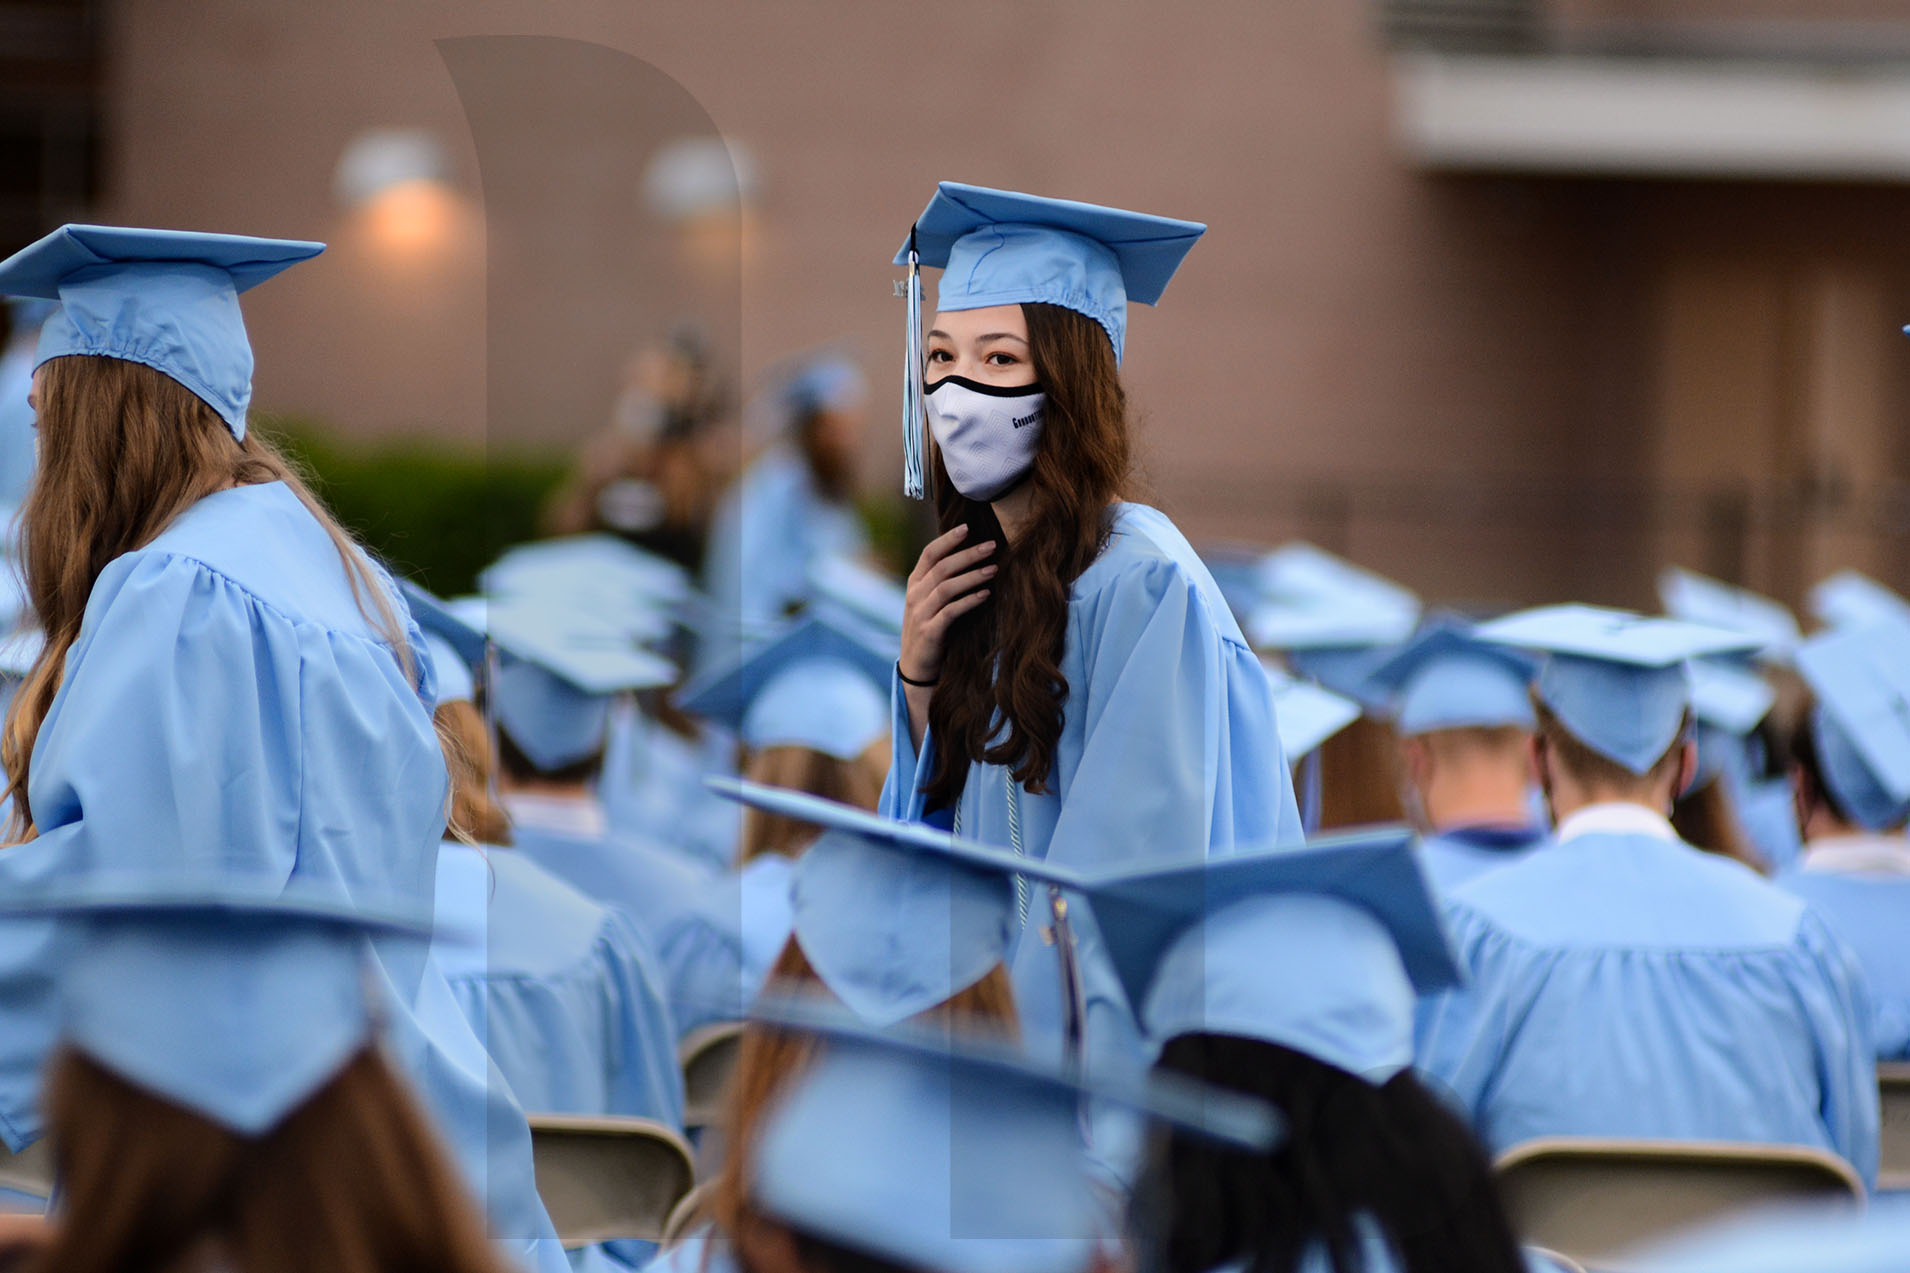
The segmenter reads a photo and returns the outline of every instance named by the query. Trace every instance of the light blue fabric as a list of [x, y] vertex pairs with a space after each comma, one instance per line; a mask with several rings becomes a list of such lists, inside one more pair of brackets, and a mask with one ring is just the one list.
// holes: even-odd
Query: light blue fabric
[[769, 447], [746, 468], [723, 498], [713, 518], [702, 574], [703, 586], [720, 612], [699, 653], [698, 668], [716, 667], [737, 654], [743, 648], [738, 634], [781, 620], [811, 597], [810, 571], [818, 561], [837, 556], [860, 557], [869, 551], [867, 532], [852, 505], [828, 499], [818, 487], [801, 452], [787, 440]]
[[1543, 848], [1549, 839], [1550, 832], [1542, 825], [1457, 827], [1424, 836], [1420, 843], [1423, 865], [1437, 892], [1446, 895], [1480, 875], [1510, 865]]
[[1390, 692], [1390, 708], [1397, 733], [1404, 738], [1447, 729], [1515, 727], [1529, 731], [1536, 726], [1528, 691], [1537, 667], [1536, 661], [1515, 651], [1472, 639], [1472, 625], [1455, 615], [1438, 615], [1428, 621], [1414, 637], [1371, 675], [1372, 682]]
[[609, 740], [597, 789], [614, 834], [648, 843], [692, 863], [713, 877], [729, 870], [735, 862], [741, 838], [741, 807], [706, 790], [702, 780], [707, 775], [734, 776], [737, 751], [734, 736], [717, 728], [705, 729], [698, 738], [685, 738], [627, 702], [612, 706]]
[[718, 913], [738, 915], [741, 935], [745, 1003], [754, 999], [765, 983], [794, 930], [792, 891], [793, 862], [780, 854], [768, 853], [756, 857], [719, 887]]
[[1910, 1060], [1910, 876], [1843, 872], [1810, 868], [1789, 870], [1776, 877], [1777, 885], [1807, 902], [1854, 953], [1865, 974], [1874, 1016], [1874, 1041], [1878, 1060]]
[[1802, 835], [1797, 823], [1795, 795], [1790, 778], [1781, 776], [1768, 779], [1757, 779], [1728, 787], [1735, 810], [1747, 835], [1773, 872], [1782, 872], [1795, 864], [1802, 851]]
[[447, 840], [439, 854], [437, 878], [438, 934], [432, 951], [467, 1018], [525, 1109], [542, 1113], [638, 1116], [681, 1127], [684, 1098], [675, 1026], [666, 1001], [666, 981], [648, 944], [625, 914], [599, 905], [509, 848], [476, 848]]
[[[213, 881], [234, 895], [326, 894], [381, 913], [430, 913], [447, 778], [425, 704], [432, 686], [411, 684], [359, 606], [330, 538], [287, 487], [273, 483], [219, 492], [198, 502], [150, 544], [109, 564], [96, 584], [63, 683], [36, 743], [31, 791], [40, 837], [0, 853], [0, 893], [71, 880], [102, 881], [101, 892], [151, 886], [180, 892]], [[515, 1251], [551, 1231], [532, 1180], [527, 1126], [415, 941], [373, 941], [387, 991], [386, 1040], [402, 1071], [414, 1080], [472, 1189], [488, 1204], [493, 1234], [512, 1236]], [[0, 1034], [0, 1127], [14, 1148], [39, 1137], [38, 1072], [51, 1039], [48, 959], [65, 954], [39, 921], [0, 922], [0, 1001], [9, 1013]], [[421, 639], [414, 626], [406, 631], [409, 659], [423, 664]]]
[[670, 851], [620, 835], [595, 838], [518, 824], [513, 833], [516, 850], [591, 899], [627, 913], [658, 956], [668, 985], [670, 1010], [680, 1038], [704, 1024], [739, 1019], [745, 1006], [743, 946], [739, 915], [724, 908], [725, 895], [714, 877]]
[[37, 459], [35, 414], [28, 401], [34, 364], [31, 343], [20, 340], [17, 333], [15, 339], [0, 354], [0, 507], [15, 508], [24, 500], [35, 473]]
[[889, 726], [888, 690], [891, 667], [899, 652], [899, 641], [870, 632], [867, 624], [844, 625], [811, 616], [795, 624], [773, 640], [700, 677], [677, 697], [678, 707], [735, 733], [754, 752], [777, 746], [801, 746], [846, 762], [856, 759], [885, 736]]
[[1759, 656], [1778, 661], [1787, 660], [1802, 637], [1795, 615], [1781, 603], [1748, 590], [1678, 567], [1669, 567], [1659, 575], [1658, 594], [1667, 614], [1674, 618], [1741, 631], [1760, 640]]
[[181, 231], [68, 224], [0, 262], [0, 294], [58, 299], [61, 307], [42, 323], [35, 365], [67, 355], [108, 356], [143, 364], [170, 376], [207, 403], [239, 439], [244, 437], [254, 361], [241, 316], [237, 294], [324, 250], [321, 243]]
[[1879, 1116], [1868, 996], [1855, 957], [1808, 908], [1736, 863], [1646, 834], [1590, 833], [1570, 838], [1455, 891], [1447, 911], [1471, 978], [1471, 988], [1422, 1001], [1417, 1063], [1424, 1075], [1450, 1092], [1493, 1154], [1540, 1135], [1603, 1135], [1803, 1144], [1841, 1154], [1867, 1182], [1877, 1174]]
[[1884, 619], [1862, 628], [1840, 628], [1816, 634], [1797, 650], [1797, 667], [1815, 696], [1810, 726], [1820, 771], [1841, 812], [1871, 831], [1900, 825], [1910, 813], [1910, 624]]
[[1861, 1215], [1842, 1205], [1763, 1209], [1678, 1236], [1626, 1263], [1638, 1273], [1902, 1273], [1910, 1247], [1910, 1200], [1878, 1198]]
[[1289, 763], [1296, 764], [1313, 753], [1328, 740], [1361, 716], [1362, 710], [1359, 701], [1306, 680], [1300, 680], [1263, 658], [1262, 662], [1273, 690], [1279, 739]]
[[[1021, 846], [1027, 855], [1077, 869], [1104, 868], [1177, 854], [1228, 855], [1238, 846], [1301, 840], [1300, 819], [1277, 733], [1270, 684], [1205, 568], [1172, 523], [1157, 510], [1127, 503], [1118, 508], [1108, 546], [1074, 583], [1060, 665], [1070, 690], [1048, 795], [1016, 791]], [[1037, 1056], [1059, 1057], [1063, 1046], [1065, 1010], [1056, 951], [1039, 938], [1046, 911], [1037, 908], [1020, 934], [1011, 964], [1028, 1047]], [[1071, 907], [1087, 1002], [1086, 1053], [1141, 1060], [1141, 1042], [1091, 915]], [[935, 741], [927, 736], [919, 758], [911, 746], [906, 703], [897, 685], [894, 694], [893, 763], [882, 797], [883, 814], [918, 821], [925, 815], [920, 785], [931, 771]], [[1009, 774], [1000, 766], [977, 764], [970, 767], [958, 810], [964, 837], [1012, 846]]]
[[1128, 301], [1154, 305], [1190, 249], [1206, 230], [1203, 224], [1071, 201], [944, 181], [915, 223], [893, 264], [906, 266], [912, 244], [924, 268], [943, 268], [935, 308], [948, 312], [1032, 302], [1055, 304], [1078, 312], [1099, 323], [1108, 334], [1118, 362], [1123, 355]]
[[1858, 571], [1845, 569], [1821, 581], [1810, 590], [1807, 599], [1812, 614], [1828, 628], [1860, 628], [1879, 622], [1910, 623], [1910, 604], [1892, 590]]
[[704, 1229], [661, 1251], [647, 1268], [652, 1273], [741, 1273], [728, 1240], [714, 1235], [710, 1230]]

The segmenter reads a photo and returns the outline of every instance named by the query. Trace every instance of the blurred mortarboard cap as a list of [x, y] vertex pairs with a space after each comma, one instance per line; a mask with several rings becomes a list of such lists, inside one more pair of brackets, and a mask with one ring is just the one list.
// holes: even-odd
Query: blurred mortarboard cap
[[1659, 598], [1667, 614], [1674, 618], [1743, 632], [1760, 639], [1759, 655], [1778, 661], [1787, 660], [1802, 636], [1796, 618], [1785, 605], [1754, 592], [1678, 567], [1669, 567], [1660, 575], [1658, 583]]
[[824, 619], [804, 618], [780, 637], [687, 686], [677, 703], [683, 710], [724, 725], [754, 751], [777, 746], [802, 746], [842, 760], [853, 760], [890, 730], [889, 672], [896, 653]]
[[458, 650], [432, 630], [425, 628], [423, 635], [427, 657], [430, 661], [434, 677], [436, 706], [458, 701], [474, 702], [476, 690], [472, 664], [465, 659]]
[[0, 293], [60, 301], [60, 308], [42, 323], [35, 365], [67, 355], [113, 357], [146, 365], [176, 380], [212, 408], [238, 438], [244, 438], [254, 360], [241, 316], [238, 294], [325, 250], [322, 243], [181, 231], [68, 224], [0, 262]]
[[544, 770], [554, 770], [587, 758], [604, 744], [611, 695], [671, 684], [677, 671], [668, 660], [638, 645], [627, 632], [594, 624], [578, 612], [558, 610], [531, 602], [494, 603], [473, 599], [452, 603], [452, 612], [468, 622], [481, 623], [503, 654], [491, 692], [498, 725], [529, 761]]
[[811, 611], [844, 627], [855, 625], [880, 631], [898, 637], [902, 630], [906, 599], [906, 587], [893, 577], [862, 562], [836, 553], [815, 559], [808, 569]]
[[486, 641], [480, 614], [478, 624], [470, 623], [471, 609], [462, 617], [453, 611], [448, 603], [410, 580], [400, 578], [398, 586], [415, 622], [426, 635], [434, 635], [449, 645], [468, 666], [474, 668], [484, 662]]
[[1742, 736], [1751, 733], [1770, 711], [1776, 700], [1776, 691], [1762, 676], [1728, 658], [1697, 658], [1688, 665], [1692, 713], [1696, 720], [1732, 735]]
[[1538, 662], [1517, 650], [1473, 638], [1473, 625], [1454, 615], [1437, 615], [1371, 675], [1371, 682], [1388, 692], [1395, 728], [1402, 738], [1455, 728], [1494, 728], [1511, 726], [1530, 731], [1535, 725], [1529, 690]]
[[912, 242], [922, 266], [942, 268], [936, 309], [954, 311], [1033, 302], [1058, 305], [1094, 319], [1107, 332], [1118, 361], [1124, 354], [1127, 302], [1156, 303], [1189, 250], [1207, 229], [1203, 224], [1095, 205], [942, 181], [893, 263], [906, 266]]
[[1247, 618], [1248, 632], [1256, 647], [1282, 651], [1295, 672], [1358, 700], [1369, 709], [1383, 708], [1384, 696], [1367, 678], [1389, 657], [1392, 648], [1409, 637], [1418, 621], [1421, 603], [1409, 590], [1307, 543], [1295, 542], [1265, 555], [1258, 564], [1258, 600]]
[[1406, 829], [1345, 834], [1301, 847], [1277, 847], [1221, 858], [1141, 865], [1096, 876], [1085, 889], [1116, 970], [1156, 1048], [1177, 1035], [1196, 1033], [1240, 1035], [1282, 1044], [1374, 1082], [1384, 1082], [1412, 1062], [1414, 997], [1459, 983], [1461, 975], [1441, 914]]
[[1645, 774], [1678, 740], [1692, 698], [1686, 661], [1700, 657], [1747, 653], [1759, 646], [1757, 638], [1727, 629], [1587, 605], [1556, 605], [1525, 611], [1479, 626], [1477, 639], [1547, 654], [1536, 683], [1538, 696], [1572, 735], [1594, 751], [1635, 774]]
[[821, 411], [842, 412], [855, 410], [866, 402], [868, 391], [867, 378], [855, 361], [839, 353], [824, 353], [805, 358], [795, 366], [780, 387], [780, 393], [790, 413], [799, 416]]
[[1263, 659], [1263, 663], [1273, 689], [1276, 727], [1285, 759], [1291, 764], [1312, 753], [1362, 714], [1361, 705], [1355, 700], [1305, 680], [1298, 679]]
[[0, 915], [53, 917], [75, 930], [71, 950], [54, 975], [63, 1041], [127, 1081], [247, 1137], [269, 1131], [329, 1081], [374, 1036], [375, 1018], [366, 967], [367, 937], [415, 939], [421, 949], [432, 931], [429, 890], [399, 907], [362, 906], [332, 882], [296, 875], [281, 885], [242, 876], [185, 881], [153, 874], [141, 877], [73, 869], [0, 897]]
[[1813, 616], [1827, 628], [1862, 627], [1882, 619], [1910, 622], [1910, 603], [1883, 584], [1855, 570], [1843, 570], [1825, 579], [1811, 589], [1807, 600]]
[[1265, 1154], [1279, 1141], [1279, 1117], [1263, 1103], [1194, 1083], [1121, 1071], [1087, 1077], [1039, 1065], [996, 1040], [959, 1039], [921, 1029], [876, 1030], [816, 1004], [783, 1002], [761, 1004], [753, 1015], [759, 1024], [814, 1036], [822, 1044], [817, 1059], [766, 1114], [749, 1176], [752, 1198], [764, 1213], [802, 1233], [900, 1267], [931, 1273], [1083, 1273], [1095, 1264], [1110, 1234], [1108, 1211], [1088, 1169], [1081, 1138], [1082, 1109], [1088, 1100], [1117, 1102], [1173, 1126]]
[[1403, 586], [1304, 541], [1295, 541], [1261, 556], [1258, 568], [1258, 586], [1262, 596], [1270, 600], [1320, 599], [1378, 613], [1410, 615], [1416, 621], [1421, 605], [1416, 595]]
[[1834, 628], [1815, 635], [1798, 648], [1797, 668], [1816, 698], [1811, 719], [1820, 771], [1839, 807], [1868, 829], [1883, 830], [1902, 822], [1910, 808], [1910, 637], [1903, 625], [1889, 621], [1856, 628]]
[[878, 1026], [896, 1023], [938, 1006], [979, 980], [1004, 960], [1017, 927], [1015, 875], [1066, 885], [1077, 880], [1070, 872], [919, 824], [888, 819], [848, 805], [746, 781], [711, 777], [705, 782], [713, 791], [750, 806], [821, 827], [824, 833], [797, 859], [792, 878], [793, 933], [820, 979], [860, 1018]]
[[683, 608], [692, 602], [696, 593], [684, 568], [610, 534], [591, 534], [525, 543], [508, 551], [483, 571], [478, 580], [483, 594], [500, 602], [524, 602], [536, 607], [581, 611], [600, 626], [616, 627], [647, 642], [666, 638], [681, 619]]

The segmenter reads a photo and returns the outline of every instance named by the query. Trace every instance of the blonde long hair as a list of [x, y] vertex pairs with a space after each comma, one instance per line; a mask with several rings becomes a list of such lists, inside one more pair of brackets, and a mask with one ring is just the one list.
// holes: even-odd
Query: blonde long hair
[[254, 430], [238, 441], [212, 408], [173, 378], [138, 363], [103, 356], [67, 356], [49, 360], [38, 369], [38, 473], [19, 513], [20, 547], [26, 590], [46, 643], [9, 708], [0, 747], [14, 813], [5, 839], [16, 843], [36, 835], [28, 794], [32, 748], [61, 684], [66, 656], [77, 639], [89, 597], [102, 571], [114, 559], [148, 544], [197, 501], [222, 489], [275, 481], [286, 484], [327, 532], [339, 552], [360, 607], [391, 646], [409, 681], [418, 674], [393, 602], [365, 554], [315, 497], [285, 458]]

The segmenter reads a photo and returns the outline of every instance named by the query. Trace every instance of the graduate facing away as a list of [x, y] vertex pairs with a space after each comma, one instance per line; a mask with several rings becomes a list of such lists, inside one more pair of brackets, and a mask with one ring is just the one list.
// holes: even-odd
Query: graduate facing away
[[[1131, 434], [1120, 371], [1130, 302], [1155, 303], [1204, 226], [1109, 208], [944, 182], [916, 222], [895, 263], [910, 266], [912, 331], [921, 327], [918, 266], [942, 268], [936, 307], [907, 368], [905, 488], [934, 497], [941, 534], [924, 550], [910, 578], [894, 697], [894, 755], [882, 811], [1079, 868], [1174, 852], [1228, 853], [1236, 843], [1299, 839], [1299, 817], [1275, 728], [1270, 685], [1205, 566], [1163, 513], [1129, 501]], [[1019, 941], [1013, 964], [1031, 1047], [1052, 1055], [1068, 1032], [1057, 943]], [[1076, 917], [1089, 1053], [1108, 1045], [1139, 1054], [1124, 1002], [1087, 917]]]

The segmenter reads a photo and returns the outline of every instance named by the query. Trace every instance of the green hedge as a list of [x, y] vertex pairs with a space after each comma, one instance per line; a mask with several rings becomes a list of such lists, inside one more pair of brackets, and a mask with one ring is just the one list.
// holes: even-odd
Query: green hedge
[[471, 592], [477, 573], [507, 547], [537, 536], [543, 504], [568, 470], [567, 455], [489, 447], [482, 450], [417, 441], [366, 444], [345, 439], [309, 421], [280, 419], [265, 422], [265, 432], [295, 461], [340, 521], [392, 566], [443, 596]]

